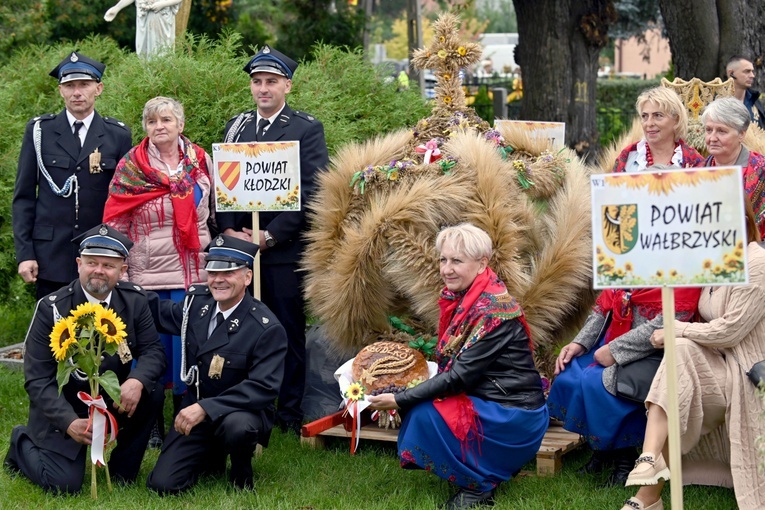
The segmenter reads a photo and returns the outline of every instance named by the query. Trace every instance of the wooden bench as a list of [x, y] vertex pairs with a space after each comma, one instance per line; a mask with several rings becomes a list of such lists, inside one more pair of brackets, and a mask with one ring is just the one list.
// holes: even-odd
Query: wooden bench
[[[584, 438], [578, 434], [566, 431], [558, 424], [551, 424], [548, 429], [536, 456], [537, 476], [551, 476], [561, 471], [563, 456], [584, 443]], [[325, 438], [330, 437], [351, 438], [351, 432], [346, 429], [345, 420], [340, 412], [308, 424], [303, 427], [301, 434], [301, 445], [323, 450]], [[379, 428], [376, 423], [369, 423], [361, 426], [360, 439], [397, 442], [398, 429], [389, 429]]]

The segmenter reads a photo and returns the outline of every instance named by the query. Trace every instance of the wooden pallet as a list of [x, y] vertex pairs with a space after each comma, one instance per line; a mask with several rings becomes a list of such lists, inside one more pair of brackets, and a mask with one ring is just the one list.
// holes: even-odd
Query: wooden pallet
[[[551, 424], [548, 429], [536, 456], [537, 476], [553, 476], [562, 470], [562, 457], [584, 443], [584, 438], [578, 434], [566, 431], [559, 424]], [[304, 427], [301, 436], [301, 444], [323, 450], [325, 438], [330, 437], [351, 438], [351, 432], [346, 429], [343, 418], [335, 415], [331, 415]], [[398, 429], [387, 429], [379, 428], [376, 423], [371, 423], [361, 426], [360, 439], [396, 442], [398, 435]], [[311, 426], [319, 422], [318, 426]], [[322, 430], [324, 426], [330, 427]]]
[[560, 425], [551, 424], [546, 432], [541, 445], [536, 455], [537, 473], [538, 476], [552, 476], [560, 472], [562, 468], [562, 459], [565, 454], [572, 451], [584, 443], [584, 438], [578, 434], [564, 430]]

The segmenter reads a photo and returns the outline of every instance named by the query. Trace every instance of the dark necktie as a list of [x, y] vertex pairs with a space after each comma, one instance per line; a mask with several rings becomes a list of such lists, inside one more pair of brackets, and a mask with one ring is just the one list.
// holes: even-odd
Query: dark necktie
[[218, 312], [215, 316], [215, 326], [211, 329], [209, 334], [208, 339], [216, 329], [223, 324], [225, 320], [223, 315], [222, 312]]
[[263, 137], [266, 131], [266, 128], [270, 125], [270, 121], [269, 120], [265, 118], [261, 118], [259, 122], [258, 123], [258, 132], [257, 136], [259, 141], [262, 137]]
[[109, 307], [108, 308], [108, 303], [104, 301], [101, 301], [100, 304], [104, 309], [108, 309]]
[[82, 143], [80, 137], [79, 132], [84, 123], [80, 120], [76, 120], [73, 125], [74, 129], [74, 131], [73, 131], [76, 142], [79, 149], [82, 149]]

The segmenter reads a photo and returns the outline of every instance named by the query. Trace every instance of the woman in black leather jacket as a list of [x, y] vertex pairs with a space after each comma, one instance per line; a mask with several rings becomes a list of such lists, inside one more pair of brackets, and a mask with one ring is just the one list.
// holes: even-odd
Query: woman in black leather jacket
[[536, 455], [549, 422], [540, 376], [534, 365], [529, 331], [520, 306], [509, 294], [504, 284], [488, 266], [492, 251], [491, 240], [486, 232], [470, 224], [465, 223], [441, 230], [435, 242], [440, 254], [440, 272], [445, 284], [439, 300], [440, 315], [436, 360], [439, 366], [438, 374], [417, 386], [396, 394], [391, 393], [367, 397], [375, 409], [405, 409], [398, 445], [402, 467], [427, 469], [460, 487], [446, 505], [447, 510], [493, 504], [495, 489], [500, 482], [508, 480]]

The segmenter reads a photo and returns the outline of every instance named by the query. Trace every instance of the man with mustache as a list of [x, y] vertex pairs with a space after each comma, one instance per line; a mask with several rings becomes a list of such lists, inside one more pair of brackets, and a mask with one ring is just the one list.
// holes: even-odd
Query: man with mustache
[[52, 492], [75, 493], [81, 489], [85, 471], [87, 446], [92, 442], [92, 430], [89, 424], [87, 406], [76, 396], [79, 391], [90, 393], [89, 383], [73, 373], [59, 395], [57, 377], [58, 364], [50, 347], [50, 332], [59, 318], [68, 316], [78, 305], [89, 302], [112, 309], [126, 325], [125, 348], [116, 354], [102, 356], [100, 372], [114, 371], [120, 384], [121, 398], [119, 403], [112, 401], [105, 392], [100, 392], [119, 423], [117, 445], [110, 455], [109, 468], [112, 481], [128, 483], [134, 480], [138, 473], [154, 421], [161, 410], [162, 388], [158, 383], [166, 362], [145, 294], [137, 285], [119, 280], [128, 267], [125, 261], [132, 243], [129, 239], [103, 223], [73, 240], [79, 248], [77, 263], [79, 279], [38, 301], [26, 339], [24, 360], [25, 388], [29, 396], [29, 424], [14, 427], [4, 465], [10, 471], [19, 472], [44, 489]]

